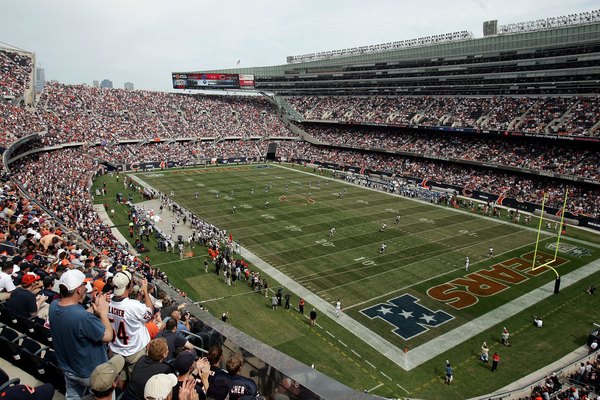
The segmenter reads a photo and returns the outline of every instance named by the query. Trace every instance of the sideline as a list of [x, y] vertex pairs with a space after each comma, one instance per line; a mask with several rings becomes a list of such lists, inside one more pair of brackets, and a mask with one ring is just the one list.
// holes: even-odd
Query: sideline
[[134, 255], [134, 256], [139, 257], [139, 253], [136, 251], [134, 246], [130, 245], [126, 238], [123, 235], [114, 225], [110, 217], [102, 204], [94, 204], [93, 208], [100, 218], [103, 224], [110, 227], [112, 235], [121, 243], [125, 245], [126, 243], [128, 246], [128, 251]]

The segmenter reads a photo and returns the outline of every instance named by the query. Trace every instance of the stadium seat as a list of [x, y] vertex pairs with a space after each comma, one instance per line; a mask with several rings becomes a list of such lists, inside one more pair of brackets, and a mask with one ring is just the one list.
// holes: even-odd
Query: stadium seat
[[181, 331], [182, 335], [185, 337], [188, 342], [192, 343], [197, 351], [201, 353], [207, 354], [209, 352], [208, 351], [204, 349], [209, 346], [205, 347], [205, 343], [208, 344], [208, 341], [205, 342], [204, 338], [202, 336], [186, 331]]
[[12, 378], [12, 380], [4, 370], [0, 368], [0, 392], [2, 392], [5, 388], [16, 385], [20, 384], [20, 378]]
[[4, 326], [0, 332], [0, 357], [1, 357], [11, 362], [19, 361], [21, 357], [20, 356], [21, 350], [20, 343], [26, 336], [7, 326]]
[[46, 363], [45, 368], [46, 368], [45, 373], [46, 372], [45, 376], [46, 382], [52, 383], [57, 391], [64, 394], [66, 389], [64, 376], [61, 369], [58, 366], [58, 362], [55, 351], [49, 348], [45, 353], [43, 358]]
[[21, 358], [18, 363], [23, 370], [43, 381], [46, 381], [46, 368], [47, 362], [44, 360], [43, 355], [49, 348], [30, 338], [24, 338], [21, 344], [21, 350], [20, 354]]
[[16, 321], [13, 327], [18, 331], [23, 333], [30, 337], [31, 337], [35, 330], [34, 327], [35, 322], [31, 319], [26, 318], [24, 317], [13, 315], [13, 320]]
[[36, 320], [27, 320], [28, 328], [28, 333], [27, 331], [28, 336], [34, 339], [44, 345], [51, 347], [53, 347], [52, 337], [49, 328], [47, 328]]
[[6, 302], [2, 303], [2, 307], [0, 309], [0, 322], [5, 324], [16, 329], [17, 329], [18, 320], [16, 315], [12, 310], [7, 307]]

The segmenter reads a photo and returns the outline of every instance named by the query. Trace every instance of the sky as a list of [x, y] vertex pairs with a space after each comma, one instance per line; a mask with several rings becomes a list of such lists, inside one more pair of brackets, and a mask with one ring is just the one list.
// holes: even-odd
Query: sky
[[114, 82], [114, 87], [123, 87], [124, 82], [133, 82], [136, 89], [171, 91], [171, 71], [196, 71], [221, 68], [235, 68], [239, 59], [241, 67], [285, 64], [287, 56], [390, 42], [466, 30], [481, 38], [483, 21], [497, 19], [500, 25], [584, 12], [600, 8], [596, 0], [428, 0], [414, 1], [400, 0], [249, 0], [243, 1], [159, 0], [9, 0], [0, 5], [0, 41], [36, 53], [36, 63], [45, 69], [46, 80], [55, 79], [64, 83], [86, 83], [107, 78]]

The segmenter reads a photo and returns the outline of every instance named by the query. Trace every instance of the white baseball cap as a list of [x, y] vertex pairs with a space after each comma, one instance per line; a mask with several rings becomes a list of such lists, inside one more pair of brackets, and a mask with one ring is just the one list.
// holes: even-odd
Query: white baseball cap
[[151, 377], [147, 382], [144, 388], [144, 398], [147, 400], [166, 400], [171, 392], [173, 387], [177, 385], [177, 378], [175, 374], [158, 374]]
[[112, 283], [114, 287], [113, 291], [114, 295], [118, 296], [122, 296], [132, 281], [132, 274], [127, 271], [121, 271], [116, 273], [113, 277]]
[[90, 279], [85, 277], [84, 273], [76, 269], [68, 270], [63, 273], [59, 281], [59, 285], [62, 285], [66, 287], [68, 291], [72, 291], [86, 283], [86, 290], [89, 294], [93, 291], [91, 284], [89, 283]]

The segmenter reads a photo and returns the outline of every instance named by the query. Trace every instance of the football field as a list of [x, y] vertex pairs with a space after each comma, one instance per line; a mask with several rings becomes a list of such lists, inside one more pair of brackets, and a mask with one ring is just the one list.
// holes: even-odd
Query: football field
[[[428, 349], [428, 342], [446, 335], [455, 337], [448, 342], [459, 344], [472, 338], [476, 351], [482, 340], [497, 341], [502, 326], [521, 312], [518, 326], [510, 327], [515, 330], [528, 325], [531, 313], [550, 316], [548, 310], [560, 309], [558, 296], [549, 297], [544, 285], [553, 285], [555, 274], [547, 269], [530, 271], [536, 235], [535, 224], [514, 224], [502, 219], [493, 219], [471, 212], [389, 194], [345, 182], [303, 167], [269, 165], [228, 166], [140, 173], [138, 177], [152, 187], [166, 194], [173, 192], [175, 201], [201, 218], [231, 233], [233, 240], [288, 279], [300, 290], [293, 300], [308, 293], [319, 300], [310, 303], [335, 321], [334, 306], [338, 298], [342, 305], [342, 317], [337, 323], [352, 333], [341, 343], [353, 354], [363, 354], [375, 351], [369, 339], [377, 338], [396, 349], [396, 355], [386, 354], [391, 366], [379, 379], [389, 387], [379, 393], [390, 396], [392, 383], [398, 382], [398, 395], [433, 395], [426, 385], [438, 385], [444, 358], [450, 357], [443, 346]], [[573, 272], [597, 259], [599, 253], [597, 244], [565, 238], [561, 243], [556, 261], [552, 265], [563, 275]], [[542, 234], [538, 264], [554, 258], [556, 240], [549, 231]], [[406, 381], [396, 377], [415, 368], [418, 374], [429, 377], [425, 383]], [[288, 350], [288, 344], [274, 340], [270, 344], [304, 361], [297, 350]], [[192, 288], [200, 279], [190, 275], [170, 274]], [[471, 322], [482, 320], [457, 340], [456, 333]], [[197, 301], [209, 297], [210, 288], [197, 289]], [[512, 379], [508, 376], [489, 386], [491, 391]], [[532, 293], [543, 293], [541, 297], [525, 302], [519, 300]], [[447, 394], [448, 398], [466, 396], [469, 391], [454, 395]], [[585, 285], [584, 279], [578, 279], [572, 285]], [[556, 318], [566, 318], [563, 309]], [[532, 365], [525, 357], [520, 363]], [[597, 277], [583, 270], [584, 276]]]

